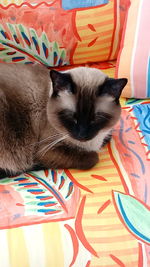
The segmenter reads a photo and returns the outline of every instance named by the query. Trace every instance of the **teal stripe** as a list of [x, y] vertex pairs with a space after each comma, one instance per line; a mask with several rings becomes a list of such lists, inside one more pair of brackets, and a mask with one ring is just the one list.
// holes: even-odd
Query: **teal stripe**
[[[140, 232], [137, 228], [137, 227], [134, 226], [128, 217], [124, 209], [123, 205], [121, 201], [120, 195], [118, 193], [118, 201], [120, 212], [124, 221], [129, 229], [136, 235], [143, 240], [149, 243], [150, 243], [150, 238], [146, 236], [142, 233], [142, 227]], [[133, 221], [134, 223], [134, 220]]]
[[148, 75], [147, 88], [147, 97], [150, 97], [150, 59], [149, 57], [148, 66]]

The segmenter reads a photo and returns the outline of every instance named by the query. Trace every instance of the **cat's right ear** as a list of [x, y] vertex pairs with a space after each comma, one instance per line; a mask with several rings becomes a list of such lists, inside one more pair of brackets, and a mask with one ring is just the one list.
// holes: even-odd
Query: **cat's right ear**
[[71, 75], [68, 73], [62, 73], [55, 70], [51, 70], [50, 73], [50, 77], [52, 82], [53, 88], [53, 96], [58, 96], [61, 91], [67, 91], [73, 93], [74, 93], [74, 84], [72, 80]]
[[111, 95], [116, 101], [116, 102], [118, 101], [123, 89], [126, 85], [128, 81], [126, 78], [116, 79], [111, 78], [107, 78], [102, 86], [100, 86], [98, 93], [99, 97], [101, 95]]

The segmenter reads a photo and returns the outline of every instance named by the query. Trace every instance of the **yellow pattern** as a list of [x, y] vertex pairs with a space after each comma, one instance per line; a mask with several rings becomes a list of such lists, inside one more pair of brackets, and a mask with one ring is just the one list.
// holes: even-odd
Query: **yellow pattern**
[[[87, 187], [93, 192], [93, 194], [87, 193], [82, 190], [82, 195], [86, 195], [86, 200], [82, 222], [84, 233], [91, 246], [95, 249], [98, 254], [99, 258], [93, 256], [90, 266], [97, 267], [105, 266], [109, 267], [114, 266], [114, 262], [110, 256], [112, 254], [119, 258], [125, 265], [127, 267], [131, 266], [135, 266], [138, 261], [138, 243], [135, 239], [125, 228], [120, 221], [117, 214], [112, 201], [112, 190], [124, 192], [124, 189], [117, 170], [110, 157], [109, 153], [108, 148], [104, 148], [100, 154], [100, 163], [99, 162], [95, 168], [87, 172], [77, 172], [73, 170], [71, 172], [72, 174], [78, 181], [80, 183]], [[110, 205], [99, 214], [98, 213], [99, 208], [109, 199], [111, 201]], [[92, 174], [97, 175], [103, 176], [107, 181], [101, 181], [96, 179], [92, 177]], [[108, 231], [100, 231], [104, 227], [111, 228], [111, 232], [107, 230]], [[105, 164], [101, 162], [101, 161], [105, 159]], [[108, 166], [111, 167], [104, 168]], [[122, 250], [122, 253], [119, 251]]]
[[[115, 74], [115, 69], [113, 66], [112, 68], [104, 69], [101, 70], [107, 75], [112, 78], [114, 78]], [[114, 64], [113, 60], [112, 63]], [[111, 62], [110, 61], [110, 63], [111, 63]]]
[[116, 23], [114, 35], [114, 40], [112, 46], [112, 50], [110, 59], [114, 59], [116, 55], [116, 52], [118, 47], [119, 41], [120, 27], [121, 27], [120, 22], [120, 1], [116, 1]]
[[45, 253], [46, 261], [45, 259], [46, 264], [45, 267], [50, 267], [56, 266], [54, 267], [59, 267], [63, 266], [63, 261], [64, 263], [62, 244], [61, 235], [59, 223], [55, 222], [50, 222], [52, 223], [47, 223], [42, 225], [43, 227], [43, 231], [45, 247]]
[[[9, 249], [9, 255], [11, 266], [12, 267], [27, 267], [29, 266], [28, 255], [27, 249], [24, 236], [24, 232], [23, 228], [13, 228], [15, 229], [11, 229], [7, 230], [7, 237]], [[31, 241], [32, 243], [32, 240]]]
[[[76, 23], [77, 31], [81, 39], [81, 41], [79, 41], [73, 57], [73, 61], [76, 65], [77, 64], [88, 61], [97, 61], [105, 60], [108, 57], [111, 45], [112, 35], [114, 23], [113, 17], [114, 19], [114, 2], [109, 0], [109, 4], [106, 5], [98, 8], [85, 10], [81, 10], [77, 11], [76, 16]], [[94, 51], [95, 51], [98, 42], [98, 44], [99, 49], [101, 49], [104, 45], [108, 44], [105, 50], [105, 55], [101, 55], [101, 52], [97, 53], [97, 57], [96, 58], [91, 56]], [[81, 51], [81, 47], [83, 49], [84, 46], [84, 53], [87, 56], [83, 58], [78, 55]], [[90, 46], [88, 46], [90, 42], [96, 38], [97, 37], [98, 37], [94, 45]], [[92, 24], [96, 31], [92, 31], [88, 26], [88, 24]], [[105, 31], [109, 31], [109, 35], [105, 36]], [[88, 59], [90, 55], [90, 60], [88, 60]], [[100, 38], [102, 37], [103, 39]], [[109, 36], [109, 41], [108, 39]]]
[[3, 6], [7, 6], [13, 3], [14, 4], [19, 5], [23, 3], [25, 1], [23, 0], [0, 0], [0, 4]]

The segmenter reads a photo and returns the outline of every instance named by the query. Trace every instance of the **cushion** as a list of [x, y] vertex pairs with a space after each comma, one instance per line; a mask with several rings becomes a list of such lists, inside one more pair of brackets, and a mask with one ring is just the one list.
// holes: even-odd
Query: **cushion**
[[89, 0], [83, 1], [79, 0], [77, 1], [55, 0], [47, 2], [47, 1], [44, 2], [40, 0], [25, 1], [21, 0], [0, 0], [0, 61], [31, 64], [36, 61], [49, 67], [56, 66], [85, 63], [90, 62], [104, 61], [110, 59], [115, 59], [117, 56], [124, 20], [126, 14], [128, 1], [120, 0], [99, 0], [93, 1]]
[[[150, 169], [150, 135], [148, 129], [148, 123], [147, 116], [150, 104], [138, 104], [133, 106], [124, 106], [122, 112], [121, 118], [115, 128], [111, 142], [100, 151], [100, 161], [95, 167], [88, 171], [76, 170], [48, 170], [23, 174], [17, 177], [1, 179], [0, 184], [0, 266], [29, 267], [56, 267], [72, 266], [77, 267], [113, 267], [150, 266], [150, 193], [149, 195], [150, 181], [149, 177]], [[147, 261], [147, 265], [143, 264]]]
[[150, 56], [149, 52], [150, 42], [150, 36], [149, 32], [150, 18], [149, 12], [150, 8], [150, 1], [148, 0], [140, 1], [142, 0], [132, 0], [129, 10], [124, 31], [122, 43], [117, 65], [118, 65], [117, 72], [117, 77], [122, 77], [124, 76], [128, 78], [128, 83], [126, 87], [123, 91], [122, 95], [129, 98], [132, 97], [139, 98], [143, 98], [150, 97]]
[[[150, 267], [150, 233], [149, 229], [150, 213], [149, 209], [150, 203], [150, 196], [149, 192], [150, 182], [149, 176], [150, 170], [150, 133], [148, 115], [150, 107], [150, 102], [129, 99], [128, 102], [122, 99], [123, 106], [121, 118], [114, 130], [111, 143], [104, 147], [99, 153], [100, 161], [95, 167], [88, 171], [78, 170], [48, 170], [36, 172], [25, 173], [17, 177], [0, 179], [0, 266], [43, 267], [56, 266], [62, 267], [66, 266], [83, 267], [87, 266], [101, 267], [126, 266], [124, 267], [139, 266], [143, 266], [143, 259]], [[96, 67], [101, 69], [111, 77], [113, 77], [115, 64], [114, 62], [107, 62], [99, 63], [87, 64], [91, 67]]]

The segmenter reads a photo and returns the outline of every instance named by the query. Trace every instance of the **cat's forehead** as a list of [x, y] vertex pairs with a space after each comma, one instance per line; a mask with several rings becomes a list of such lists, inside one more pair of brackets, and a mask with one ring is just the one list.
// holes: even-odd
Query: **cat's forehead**
[[98, 97], [96, 92], [105, 82], [107, 80], [108, 76], [96, 68], [79, 67], [63, 72], [61, 72], [68, 75], [70, 75], [65, 77], [66, 81], [70, 80], [69, 81], [70, 86], [75, 86], [75, 93], [73, 93], [69, 90], [60, 90], [59, 93], [59, 98], [57, 98], [57, 100], [55, 104], [55, 108], [60, 110], [61, 109], [67, 109], [76, 112], [82, 113], [87, 112], [91, 110], [94, 112], [106, 112], [111, 113], [114, 105], [114, 99], [112, 96], [108, 95], [100, 96]]
[[60, 96], [58, 104], [58, 109], [63, 108], [61, 109], [66, 109], [70, 110], [74, 112], [81, 113], [89, 113], [89, 110], [94, 112], [95, 113], [99, 112], [103, 112], [111, 114], [114, 110], [116, 107], [113, 97], [108, 95], [101, 96], [97, 98], [96, 96], [95, 98], [95, 94], [91, 94], [89, 91], [85, 92], [86, 91], [80, 91], [80, 93], [76, 95], [70, 93], [66, 91], [62, 91], [64, 92], [60, 92]]
[[70, 74], [73, 81], [76, 85], [79, 91], [80, 90], [84, 90], [84, 89], [92, 91], [95, 89], [96, 90], [98, 86], [102, 85], [108, 76], [104, 74], [104, 73], [99, 70], [95, 68], [81, 67], [77, 67], [79, 68], [75, 68], [67, 71], [65, 72]]

